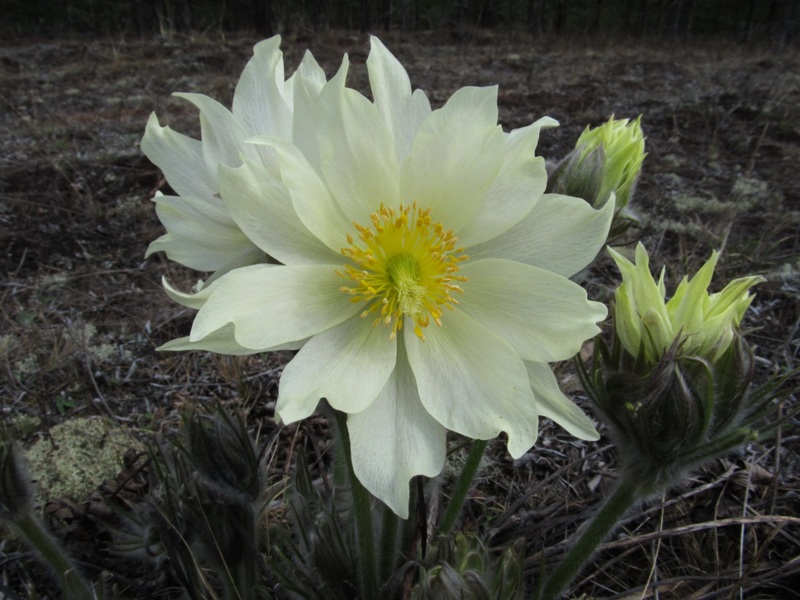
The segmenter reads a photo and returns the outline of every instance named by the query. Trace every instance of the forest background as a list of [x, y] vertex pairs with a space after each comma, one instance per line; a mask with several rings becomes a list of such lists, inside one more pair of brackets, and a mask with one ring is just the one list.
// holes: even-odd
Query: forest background
[[535, 35], [623, 35], [638, 38], [655, 35], [679, 37], [685, 40], [722, 36], [742, 42], [770, 40], [782, 46], [796, 41], [800, 2], [796, 0], [295, 0], [124, 0], [1, 0], [0, 5], [0, 34], [6, 36], [83, 34], [136, 34], [217, 30], [224, 31], [253, 30], [261, 36], [335, 28], [368, 31], [374, 29], [412, 31], [446, 28], [468, 37], [480, 28], [497, 28], [527, 31]]

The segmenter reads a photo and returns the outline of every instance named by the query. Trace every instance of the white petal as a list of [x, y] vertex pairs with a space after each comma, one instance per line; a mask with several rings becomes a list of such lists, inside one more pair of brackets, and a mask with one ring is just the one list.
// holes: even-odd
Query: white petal
[[217, 279], [231, 271], [241, 268], [264, 263], [267, 258], [261, 250], [255, 246], [252, 246], [252, 250], [248, 252], [233, 258], [219, 267], [204, 283], [206, 286], [216, 281]]
[[286, 367], [281, 377], [276, 411], [284, 422], [289, 423], [305, 418], [313, 412], [320, 399], [324, 397], [333, 408], [348, 413], [360, 412], [372, 403], [384, 387], [395, 366], [397, 351], [397, 341], [389, 339], [385, 327], [374, 327], [369, 320], [353, 317], [345, 322], [312, 337]]
[[141, 143], [141, 149], [151, 162], [161, 169], [170, 185], [179, 195], [198, 198], [209, 198], [218, 191], [215, 171], [208, 171], [203, 156], [202, 142], [178, 133], [167, 127], [160, 127], [156, 114], [152, 113], [148, 120], [145, 133]]
[[253, 262], [263, 259], [263, 254], [247, 237], [233, 221], [219, 199], [215, 198], [208, 199], [157, 195], [153, 200], [156, 204], [157, 213], [168, 232], [150, 244], [146, 252], [146, 256], [158, 251], [164, 251], [170, 259], [196, 270], [205, 271], [214, 271], [238, 259], [245, 257]]
[[488, 193], [466, 226], [458, 232], [460, 244], [468, 247], [493, 238], [503, 233], [521, 221], [534, 207], [545, 190], [547, 179], [544, 158], [534, 156], [541, 127], [556, 124], [554, 120], [546, 117], [522, 129], [517, 129], [505, 135], [505, 157], [501, 168]]
[[522, 359], [538, 362], [549, 362], [568, 359], [579, 351], [584, 341], [593, 337], [600, 331], [596, 323], [603, 320], [608, 312], [604, 304], [589, 301], [583, 288], [560, 275], [521, 263], [500, 259], [485, 259], [465, 262], [460, 272], [470, 279], [461, 285], [465, 293], [458, 296], [460, 309], [511, 345]]
[[279, 161], [281, 178], [289, 192], [295, 212], [307, 229], [332, 250], [337, 253], [347, 244], [347, 234], [355, 231], [351, 222], [332, 197], [326, 185], [312, 166], [294, 145], [272, 138], [253, 138], [248, 142], [268, 145], [275, 149]]
[[402, 350], [398, 354], [397, 366], [377, 399], [362, 412], [349, 415], [347, 422], [354, 471], [360, 482], [374, 495], [385, 503], [402, 519], [408, 518], [409, 490], [409, 480], [416, 475], [431, 477], [438, 475], [444, 465], [446, 444], [446, 429], [430, 416], [420, 402], [413, 375]]
[[308, 85], [318, 93], [326, 83], [327, 79], [324, 71], [317, 62], [310, 51], [306, 51], [300, 64], [295, 74], [290, 79], [296, 84], [299, 78], [305, 80]]
[[388, 50], [378, 38], [371, 36], [371, 49], [367, 62], [370, 84], [376, 107], [381, 116], [392, 132], [395, 142], [395, 147], [398, 163], [402, 163], [410, 151], [414, 137], [419, 127], [431, 111], [427, 97], [419, 90], [412, 96], [410, 80], [403, 66]]
[[322, 111], [319, 106], [319, 96], [323, 87], [332, 86], [344, 87], [349, 64], [346, 54], [337, 73], [326, 85], [323, 78], [323, 85], [318, 85], [318, 80], [312, 75], [307, 78], [295, 78], [294, 93], [294, 117], [292, 135], [292, 142], [300, 151], [307, 161], [320, 174], [322, 170], [319, 150], [318, 131], [317, 124]]
[[606, 241], [614, 210], [612, 203], [607, 203], [601, 210], [595, 210], [582, 199], [554, 194], [544, 194], [531, 212], [521, 221], [501, 236], [467, 249], [468, 254], [472, 259], [492, 257], [509, 259], [539, 267], [565, 276], [570, 277], [591, 263]]
[[196, 350], [207, 351], [227, 355], [249, 355], [262, 352], [284, 350], [298, 350], [302, 345], [303, 341], [289, 343], [276, 347], [257, 349], [244, 348], [237, 343], [234, 336], [234, 328], [233, 324], [228, 324], [199, 341], [192, 342], [188, 336], [172, 340], [156, 349], [162, 351], [189, 351]]
[[489, 440], [504, 430], [508, 435], [508, 450], [514, 458], [521, 456], [535, 443], [538, 432], [538, 414], [524, 363], [510, 346], [486, 328], [459, 310], [444, 314], [442, 327], [431, 325], [425, 329], [426, 342], [419, 340], [410, 328], [405, 328], [405, 340], [408, 357], [416, 380], [421, 400], [426, 409], [436, 420], [447, 428], [472, 438]]
[[173, 95], [184, 99], [195, 105], [200, 111], [201, 134], [204, 159], [208, 170], [212, 173], [216, 173], [219, 165], [237, 166], [241, 163], [240, 152], [253, 152], [242, 143], [248, 136], [240, 121], [226, 108], [218, 102], [207, 96], [201, 94], [187, 93], [174, 93]]
[[257, 265], [231, 271], [218, 284], [195, 318], [190, 336], [191, 342], [200, 341], [228, 323], [234, 323], [236, 343], [246, 348], [255, 349], [281, 346], [289, 342], [305, 339], [340, 323], [359, 311], [361, 307], [349, 301], [349, 297], [340, 291], [341, 279], [335, 272], [336, 266], [326, 265], [277, 266], [273, 265]]
[[228, 324], [199, 341], [192, 342], [189, 337], [178, 338], [163, 345], [158, 348], [159, 351], [181, 351], [200, 350], [214, 352], [227, 355], [248, 355], [263, 351], [265, 349], [257, 349], [245, 348], [236, 343], [234, 336], [234, 325]]
[[457, 233], [470, 219], [490, 189], [502, 165], [505, 143], [503, 133], [497, 123], [497, 88], [463, 88], [457, 91], [442, 108], [431, 113], [418, 129], [412, 148], [401, 168], [401, 198], [407, 203], [417, 201], [421, 207], [432, 207], [432, 218]]
[[280, 48], [280, 36], [274, 36], [255, 45], [253, 58], [246, 65], [236, 87], [233, 102], [233, 113], [242, 123], [247, 136], [262, 134], [289, 140], [291, 135], [292, 113], [283, 96], [284, 78], [283, 58]]
[[219, 174], [222, 197], [232, 217], [244, 233], [265, 252], [283, 264], [334, 263], [342, 260], [341, 255], [332, 251], [307, 229], [296, 213], [287, 189], [283, 182], [273, 177], [265, 167], [249, 159], [245, 159], [245, 164], [237, 170], [222, 166]]
[[599, 435], [589, 417], [571, 400], [561, 392], [556, 378], [548, 364], [540, 363], [526, 362], [530, 384], [533, 390], [540, 416], [551, 419], [579, 439], [594, 441], [599, 439]]
[[359, 93], [351, 89], [327, 85], [320, 95], [320, 107], [322, 111], [317, 122], [321, 167], [328, 188], [349, 221], [367, 225], [370, 215], [383, 204], [394, 207], [399, 204], [399, 173], [392, 136], [373, 104]]
[[[174, 301], [184, 306], [199, 310], [209, 297], [214, 288], [214, 285], [205, 285], [200, 291], [191, 294], [183, 292], [173, 287], [165, 277], [162, 277], [162, 284], [168, 296]], [[218, 279], [215, 283], [220, 282]]]

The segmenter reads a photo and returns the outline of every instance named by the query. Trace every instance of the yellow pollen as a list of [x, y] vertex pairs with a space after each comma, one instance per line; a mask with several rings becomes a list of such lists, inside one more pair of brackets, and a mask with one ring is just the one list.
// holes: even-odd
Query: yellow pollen
[[349, 246], [342, 249], [342, 254], [352, 262], [336, 273], [349, 282], [339, 290], [351, 295], [350, 302], [366, 304], [361, 317], [374, 316], [373, 325], [384, 324], [390, 327], [390, 338], [394, 339], [403, 326], [404, 316], [414, 320], [414, 333], [424, 342], [425, 338], [423, 331], [432, 321], [441, 328], [443, 309], [452, 309], [458, 302], [451, 294], [464, 292], [457, 283], [467, 281], [466, 277], [459, 275], [459, 263], [468, 259], [461, 248], [456, 248], [457, 237], [438, 222], [432, 222], [430, 208], [422, 209], [415, 202], [408, 206], [400, 205], [398, 210], [382, 205], [378, 211], [370, 215], [371, 228], [354, 223], [361, 244], [348, 235], [347, 240]]

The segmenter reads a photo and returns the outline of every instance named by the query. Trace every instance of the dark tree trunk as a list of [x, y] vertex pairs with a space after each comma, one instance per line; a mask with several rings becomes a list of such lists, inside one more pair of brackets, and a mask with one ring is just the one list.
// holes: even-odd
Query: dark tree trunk
[[382, 18], [383, 26], [384, 30], [389, 31], [391, 28], [391, 20], [393, 9], [392, 0], [383, 0], [382, 7]]
[[640, 0], [639, 6], [640, 5], [638, 17], [638, 27], [639, 37], [643, 38], [645, 34], [647, 13], [648, 5], [648, 0]]
[[782, 20], [779, 30], [778, 41], [779, 47], [785, 47], [793, 41], [797, 25], [797, 0], [783, 0]]
[[526, 19], [528, 31], [533, 35], [540, 35], [542, 32], [542, 0], [527, 0], [527, 17]]
[[251, 0], [251, 4], [253, 19], [253, 25], [256, 33], [265, 37], [269, 37], [274, 35], [274, 19], [272, 9], [272, 0]]
[[312, 0], [310, 7], [312, 28], [316, 31], [320, 29], [328, 26], [328, 8], [326, 0]]
[[371, 27], [371, 19], [370, 0], [359, 0], [359, 27], [362, 33], [365, 33], [369, 31]]
[[129, 0], [129, 17], [135, 29], [137, 36], [142, 37], [145, 32], [145, 21], [143, 0]]
[[591, 32], [595, 33], [599, 30], [600, 26], [600, 19], [604, 0], [595, 0], [594, 10], [590, 24], [589, 28]]
[[176, 27], [179, 32], [190, 32], [192, 28], [192, 18], [191, 9], [187, 0], [177, 0], [176, 13]]
[[416, 31], [419, 23], [419, 5], [417, 0], [402, 0], [403, 8], [403, 31]]
[[567, 2], [564, 0], [556, 0], [554, 24], [554, 31], [557, 35], [563, 33], [566, 27], [567, 11]]

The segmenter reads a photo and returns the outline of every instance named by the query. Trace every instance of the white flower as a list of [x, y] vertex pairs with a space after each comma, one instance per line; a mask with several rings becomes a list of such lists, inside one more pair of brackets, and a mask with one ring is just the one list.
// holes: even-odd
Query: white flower
[[277, 153], [280, 180], [257, 158], [246, 156], [242, 167], [220, 169], [221, 196], [232, 219], [259, 248], [281, 264], [261, 264], [233, 270], [193, 297], [168, 288], [172, 298], [199, 309], [189, 336], [163, 346], [166, 350], [204, 349], [226, 353], [254, 353], [270, 349], [301, 348], [283, 372], [276, 412], [288, 423], [310, 416], [323, 396], [336, 409], [347, 413], [354, 471], [365, 486], [403, 518], [408, 516], [408, 480], [415, 475], [435, 476], [444, 467], [446, 430], [485, 440], [506, 432], [510, 454], [518, 458], [536, 442], [539, 416], [552, 418], [578, 437], [597, 439], [592, 423], [560, 390], [547, 363], [571, 358], [596, 332], [607, 311], [602, 304], [588, 301], [585, 291], [568, 279], [592, 260], [605, 241], [614, 206], [596, 210], [578, 198], [543, 194], [546, 182], [544, 160], [534, 155], [541, 127], [556, 125], [548, 118], [506, 134], [498, 127], [497, 87], [459, 89], [441, 109], [432, 111], [423, 91], [412, 93], [406, 71], [375, 37], [367, 64], [374, 103], [345, 85], [347, 62], [317, 95], [298, 105], [295, 88], [294, 144], [263, 135], [254, 142]]
[[234, 268], [265, 261], [264, 252], [239, 229], [219, 197], [220, 190], [218, 172], [220, 165], [235, 167], [242, 164], [242, 156], [259, 160], [274, 176], [278, 174], [275, 155], [266, 148], [243, 143], [250, 137], [262, 134], [289, 141], [293, 134], [294, 90], [302, 84], [305, 93], [318, 93], [326, 81], [325, 75], [310, 53], [306, 54], [296, 73], [285, 82], [280, 37], [276, 36], [255, 45], [253, 58], [247, 64], [235, 89], [232, 111], [205, 95], [184, 93], [174, 94], [196, 105], [200, 112], [201, 142], [161, 126], [155, 113], [151, 114], [141, 146], [148, 158], [161, 169], [177, 196], [155, 195], [157, 213], [168, 232], [150, 244], [146, 255], [163, 250], [170, 259], [196, 270], [214, 272], [212, 279]]

